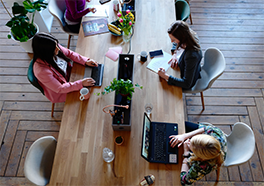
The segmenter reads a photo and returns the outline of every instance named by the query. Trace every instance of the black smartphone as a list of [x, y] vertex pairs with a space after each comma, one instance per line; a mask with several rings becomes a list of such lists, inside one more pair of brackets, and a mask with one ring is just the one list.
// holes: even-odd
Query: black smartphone
[[150, 51], [149, 53], [151, 58], [156, 56], [160, 56], [164, 54], [163, 53], [162, 50], [156, 50], [154, 51]]
[[108, 2], [112, 0], [99, 0], [100, 4], [103, 4]]

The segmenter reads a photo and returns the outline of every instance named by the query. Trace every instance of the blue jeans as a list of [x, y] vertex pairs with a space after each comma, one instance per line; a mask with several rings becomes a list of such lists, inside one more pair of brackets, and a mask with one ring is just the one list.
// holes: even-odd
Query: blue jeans
[[186, 133], [193, 131], [199, 128], [199, 124], [186, 121], [185, 122], [185, 129]]

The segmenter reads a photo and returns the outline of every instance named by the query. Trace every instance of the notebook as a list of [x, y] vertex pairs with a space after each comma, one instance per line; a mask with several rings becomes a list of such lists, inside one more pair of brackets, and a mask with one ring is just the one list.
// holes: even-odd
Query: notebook
[[100, 86], [102, 85], [103, 75], [104, 69], [104, 65], [102, 64], [98, 64], [98, 67], [93, 67], [85, 66], [85, 69], [84, 78], [88, 77], [92, 77], [96, 82], [94, 86]]
[[175, 123], [151, 122], [151, 121], [145, 112], [144, 115], [143, 126], [142, 137], [142, 141], [141, 156], [145, 159], [150, 162], [169, 164], [178, 164], [178, 148], [176, 147], [172, 148], [169, 143], [170, 139], [169, 136], [178, 134], [178, 125], [179, 124]]

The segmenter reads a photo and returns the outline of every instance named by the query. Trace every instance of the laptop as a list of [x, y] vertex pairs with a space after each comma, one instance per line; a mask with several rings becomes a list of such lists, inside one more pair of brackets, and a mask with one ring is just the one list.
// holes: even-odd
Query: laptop
[[94, 86], [100, 86], [102, 85], [103, 75], [104, 69], [104, 65], [102, 64], [98, 64], [98, 67], [93, 67], [85, 66], [85, 69], [84, 78], [89, 77], [93, 78], [96, 82]]
[[143, 126], [142, 137], [142, 141], [141, 156], [145, 159], [150, 162], [169, 164], [178, 164], [178, 148], [176, 147], [172, 148], [169, 143], [170, 139], [169, 136], [178, 134], [178, 125], [179, 124], [175, 123], [151, 122], [151, 121], [145, 112], [144, 115]]

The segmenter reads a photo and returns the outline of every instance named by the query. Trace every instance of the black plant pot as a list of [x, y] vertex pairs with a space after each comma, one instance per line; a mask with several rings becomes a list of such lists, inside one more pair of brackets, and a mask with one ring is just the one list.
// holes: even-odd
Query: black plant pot
[[[129, 105], [129, 109], [124, 108], [116, 107], [113, 109], [118, 111], [117, 112], [114, 117], [113, 115], [113, 120], [112, 124], [113, 130], [130, 131], [131, 129], [131, 116], [130, 114], [132, 109], [131, 108], [132, 103], [131, 105], [132, 97], [130, 101], [129, 99], [128, 101], [127, 96], [122, 96], [121, 94], [117, 94], [116, 96], [115, 94], [115, 100], [114, 104], [121, 105]], [[132, 54], [120, 54], [119, 57], [118, 72], [118, 76], [117, 74], [118, 79], [131, 80], [133, 83], [134, 63], [134, 55]]]

